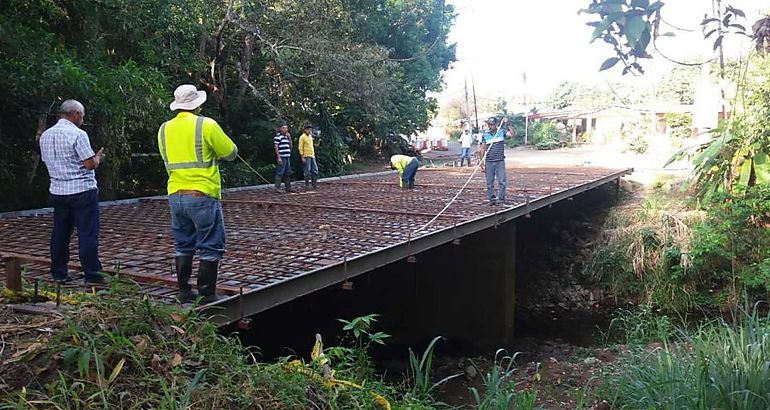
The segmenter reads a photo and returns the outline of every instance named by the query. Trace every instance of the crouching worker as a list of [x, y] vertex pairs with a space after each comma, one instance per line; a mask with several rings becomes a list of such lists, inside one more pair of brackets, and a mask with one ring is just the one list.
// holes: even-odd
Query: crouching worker
[[217, 301], [216, 288], [219, 262], [225, 253], [225, 231], [221, 201], [221, 180], [218, 165], [219, 160], [231, 161], [237, 157], [237, 147], [215, 120], [198, 115], [207, 97], [205, 91], [198, 91], [194, 85], [185, 84], [178, 87], [174, 93], [174, 99], [169, 108], [177, 113], [176, 117], [161, 125], [158, 134], [158, 146], [168, 174], [168, 190], [172, 232], [175, 242], [175, 263], [179, 292], [178, 300], [183, 303], [195, 300], [198, 295], [191, 288], [189, 281], [192, 273], [193, 257], [197, 249], [200, 258], [197, 285], [202, 305]]
[[390, 160], [391, 169], [398, 170], [400, 179], [400, 187], [403, 189], [413, 189], [414, 187], [415, 178], [419, 165], [419, 161], [417, 158], [404, 155], [393, 155]]

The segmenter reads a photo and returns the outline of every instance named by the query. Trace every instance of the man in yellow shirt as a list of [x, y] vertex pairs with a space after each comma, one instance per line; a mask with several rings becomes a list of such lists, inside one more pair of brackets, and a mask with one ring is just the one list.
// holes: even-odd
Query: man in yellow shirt
[[413, 189], [414, 187], [415, 178], [419, 165], [419, 161], [417, 158], [404, 155], [393, 155], [390, 160], [391, 168], [392, 169], [398, 170], [400, 179], [400, 187], [403, 189]]
[[[177, 111], [176, 117], [162, 124], [158, 133], [158, 146], [168, 174], [168, 190], [172, 232], [175, 242], [175, 262], [179, 293], [178, 300], [182, 303], [194, 301], [200, 293], [202, 305], [217, 301], [216, 288], [218, 265], [225, 252], [225, 231], [221, 201], [221, 180], [218, 165], [219, 160], [231, 161], [237, 157], [237, 147], [215, 120], [198, 115], [207, 96], [205, 91], [198, 91], [194, 85], [186, 84], [178, 87], [174, 93], [174, 100], [170, 105], [171, 110]], [[192, 290], [189, 282], [192, 272], [193, 257], [197, 249], [200, 258], [197, 282], [198, 295]]]
[[318, 169], [315, 157], [312, 133], [312, 125], [306, 124], [303, 129], [303, 133], [299, 138], [299, 153], [303, 164], [304, 178], [306, 190], [312, 184], [313, 190], [317, 189]]

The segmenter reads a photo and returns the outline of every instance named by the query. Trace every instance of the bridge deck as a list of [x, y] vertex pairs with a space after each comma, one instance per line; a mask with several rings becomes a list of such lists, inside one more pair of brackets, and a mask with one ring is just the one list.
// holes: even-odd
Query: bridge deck
[[[417, 187], [412, 191], [400, 191], [396, 175], [370, 175], [359, 178], [323, 180], [316, 191], [307, 191], [297, 182], [298, 193], [282, 194], [264, 187], [235, 190], [224, 194], [223, 202], [227, 234], [227, 253], [221, 264], [218, 291], [230, 297], [218, 304], [224, 308], [217, 321], [231, 323], [242, 314], [250, 315], [348, 278], [460, 237], [515, 218], [578, 193], [615, 180], [628, 173], [631, 169], [569, 168], [508, 168], [508, 206], [487, 206], [484, 177], [478, 172], [455, 202], [425, 230], [417, 231], [438, 213], [469, 179], [471, 168], [420, 169], [417, 176]], [[148, 198], [103, 207], [101, 217], [100, 255], [106, 272], [114, 272], [119, 263], [121, 273], [142, 284], [142, 292], [171, 302], [177, 290], [173, 270], [173, 241], [170, 234], [168, 205], [164, 198]], [[25, 275], [49, 280], [46, 269], [52, 220], [50, 213], [0, 219], [0, 253], [21, 255], [27, 266]], [[77, 243], [73, 237], [72, 268], [76, 269]]]

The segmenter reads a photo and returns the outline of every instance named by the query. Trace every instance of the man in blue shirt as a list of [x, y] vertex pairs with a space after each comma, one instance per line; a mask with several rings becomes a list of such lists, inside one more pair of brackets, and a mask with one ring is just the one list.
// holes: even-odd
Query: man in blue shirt
[[[498, 200], [501, 204], [505, 204], [505, 192], [507, 180], [505, 166], [505, 156], [504, 151], [505, 147], [504, 138], [506, 134], [506, 127], [502, 127], [498, 129], [498, 118], [492, 117], [487, 120], [488, 129], [484, 132], [481, 142], [480, 153], [483, 158], [486, 153], [485, 162], [485, 168], [487, 187], [487, 193], [490, 206], [496, 205]], [[494, 185], [496, 177], [498, 184], [498, 192], [495, 196]], [[506, 117], [501, 121], [504, 126], [508, 124], [508, 118]]]

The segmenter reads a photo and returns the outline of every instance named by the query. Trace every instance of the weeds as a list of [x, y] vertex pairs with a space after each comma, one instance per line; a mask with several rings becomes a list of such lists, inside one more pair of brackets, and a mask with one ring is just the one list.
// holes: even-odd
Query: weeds
[[483, 387], [482, 393], [475, 387], [470, 388], [471, 393], [475, 402], [476, 409], [481, 410], [505, 410], [509, 409], [522, 410], [529, 410], [533, 409], [537, 396], [537, 390], [533, 388], [520, 392], [516, 392], [516, 383], [513, 378], [515, 371], [515, 360], [518, 355], [518, 352], [512, 356], [504, 356], [504, 350], [500, 349], [495, 353], [494, 362], [492, 368], [486, 374], [482, 375]]
[[[143, 408], [173, 409], [202, 408], [232, 409], [261, 407], [266, 408], [307, 408], [324, 401], [329, 389], [306, 379], [303, 375], [285, 371], [284, 363], [265, 364], [255, 363], [235, 338], [228, 338], [217, 334], [215, 326], [195, 313], [157, 303], [149, 299], [136, 299], [136, 285], [114, 280], [109, 290], [102, 291], [71, 311], [63, 326], [44, 347], [28, 353], [21, 365], [31, 369], [32, 380], [15, 381], [27, 386], [5, 386], [0, 393], [0, 408], [60, 408], [65, 409], [110, 408], [136, 409]], [[5, 376], [19, 369], [4, 363], [0, 369]]]
[[409, 352], [409, 360], [410, 368], [409, 379], [411, 383], [410, 397], [422, 398], [430, 397], [434, 390], [450, 380], [459, 376], [461, 374], [456, 374], [448, 376], [434, 383], [432, 381], [432, 367], [434, 351], [436, 343], [443, 338], [437, 335], [428, 345], [422, 355], [418, 357], [410, 347]]
[[689, 276], [691, 263], [688, 251], [692, 233], [689, 226], [703, 216], [698, 212], [680, 210], [682, 202], [667, 200], [659, 195], [652, 195], [638, 206], [620, 208], [611, 214], [603, 229], [602, 237], [585, 271], [610, 290], [611, 294], [624, 299], [634, 299], [644, 304], [653, 304], [674, 310], [685, 309], [693, 304], [692, 296], [698, 283]]
[[652, 307], [647, 305], [643, 305], [633, 309], [619, 309], [615, 312], [614, 316], [604, 337], [607, 342], [612, 339], [628, 345], [644, 345], [654, 342], [663, 342], [671, 340], [676, 330], [673, 322], [669, 316], [654, 311]]
[[703, 325], [692, 334], [682, 329], [677, 340], [652, 351], [638, 350], [628, 359], [620, 364], [601, 393], [613, 403], [613, 408], [626, 409], [650, 408], [663, 409], [739, 409], [744, 410], [767, 409], [770, 405], [770, 317], [760, 315], [755, 308], [750, 312], [744, 309], [738, 322], [733, 325], [720, 320]]

